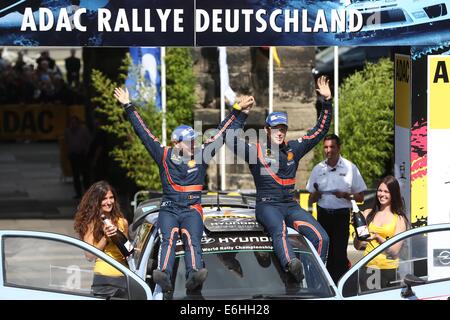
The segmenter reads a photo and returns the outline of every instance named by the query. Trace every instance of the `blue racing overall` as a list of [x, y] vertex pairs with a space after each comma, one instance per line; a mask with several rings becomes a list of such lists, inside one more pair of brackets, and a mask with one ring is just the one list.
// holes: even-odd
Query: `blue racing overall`
[[275, 251], [282, 267], [286, 267], [295, 256], [287, 235], [287, 227], [293, 228], [310, 240], [324, 262], [326, 261], [329, 239], [325, 231], [310, 213], [302, 209], [294, 198], [295, 178], [300, 159], [316, 145], [326, 134], [330, 126], [331, 118], [331, 102], [322, 99], [322, 110], [316, 126], [300, 139], [289, 141], [280, 145], [278, 151], [274, 148], [270, 148], [265, 144], [255, 144], [245, 143], [245, 160], [249, 165], [257, 190], [256, 209], [256, 218], [265, 228], [272, 238]]
[[159, 167], [160, 175], [162, 184], [163, 194], [158, 221], [161, 240], [158, 263], [158, 269], [165, 272], [170, 278], [175, 258], [175, 250], [178, 237], [181, 235], [185, 248], [186, 277], [193, 271], [204, 267], [201, 252], [201, 238], [203, 234], [203, 211], [201, 205], [201, 197], [208, 163], [204, 159], [203, 154], [206, 149], [214, 153], [214, 143], [218, 148], [225, 142], [226, 129], [235, 129], [243, 127], [247, 114], [234, 109], [218, 127], [218, 131], [216, 135], [208, 140], [197, 153], [187, 159], [175, 152], [173, 148], [163, 146], [147, 127], [132, 104], [127, 104], [125, 107], [126, 113], [135, 131], [150, 154]]

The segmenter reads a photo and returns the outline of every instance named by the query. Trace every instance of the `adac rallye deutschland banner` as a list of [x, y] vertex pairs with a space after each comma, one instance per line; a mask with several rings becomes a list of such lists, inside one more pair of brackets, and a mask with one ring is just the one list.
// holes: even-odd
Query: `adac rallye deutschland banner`
[[1, 0], [0, 5], [0, 45], [23, 46], [160, 46], [194, 46], [194, 0], [28, 0]]
[[135, 0], [3, 0], [0, 5], [0, 45], [33, 46], [45, 46], [49, 45], [70, 46], [215, 46], [308, 45], [435, 45], [450, 41], [450, 0], [423, 0], [419, 1], [403, 0], [345, 0], [323, 1], [297, 0], [163, 0], [140, 1]]

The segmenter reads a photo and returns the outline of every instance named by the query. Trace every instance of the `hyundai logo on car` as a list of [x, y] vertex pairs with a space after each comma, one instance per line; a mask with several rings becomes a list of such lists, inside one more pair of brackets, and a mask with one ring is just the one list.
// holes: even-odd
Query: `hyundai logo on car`
[[215, 242], [215, 239], [214, 238], [206, 237], [202, 237], [201, 239], [201, 243], [204, 244], [210, 244]]

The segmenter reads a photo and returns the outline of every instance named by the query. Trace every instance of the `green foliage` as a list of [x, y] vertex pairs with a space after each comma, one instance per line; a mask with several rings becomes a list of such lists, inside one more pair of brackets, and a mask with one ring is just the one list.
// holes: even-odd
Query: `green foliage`
[[[357, 72], [345, 79], [339, 89], [339, 135], [343, 143], [341, 150], [342, 155], [357, 165], [368, 187], [372, 186], [383, 176], [392, 171], [392, 163], [394, 152], [394, 98], [393, 63], [388, 59], [383, 59], [376, 63], [368, 63], [362, 71]], [[318, 144], [314, 164], [323, 159], [322, 144]], [[329, 133], [334, 132], [331, 128]]]
[[[97, 105], [96, 112], [106, 117], [107, 123], [100, 128], [118, 138], [119, 142], [110, 154], [127, 172], [127, 175], [140, 187], [153, 190], [161, 190], [161, 184], [158, 167], [135, 133], [131, 125], [126, 118], [123, 109], [113, 96], [114, 88], [123, 85], [114, 82], [95, 69], [92, 75], [93, 85], [98, 94], [92, 101]], [[177, 48], [167, 48], [166, 53], [166, 76], [167, 110], [166, 117], [168, 138], [173, 129], [181, 123], [191, 124], [193, 119], [192, 108], [195, 102], [194, 91], [194, 78], [192, 66], [192, 59], [189, 49]], [[157, 110], [151, 100], [137, 107], [138, 111], [143, 120], [155, 136], [162, 137], [162, 113]], [[124, 84], [129, 69], [138, 80], [140, 76], [137, 68], [133, 66], [128, 54], [121, 69], [122, 75], [120, 79]], [[142, 92], [140, 96], [148, 94], [148, 92]], [[137, 98], [141, 101], [145, 100]]]
[[168, 132], [170, 132], [177, 126], [182, 124], [193, 125], [193, 114], [192, 110], [195, 103], [195, 78], [193, 72], [193, 63], [190, 49], [184, 48], [168, 48], [166, 58], [167, 92], [167, 113], [173, 115], [167, 119]]

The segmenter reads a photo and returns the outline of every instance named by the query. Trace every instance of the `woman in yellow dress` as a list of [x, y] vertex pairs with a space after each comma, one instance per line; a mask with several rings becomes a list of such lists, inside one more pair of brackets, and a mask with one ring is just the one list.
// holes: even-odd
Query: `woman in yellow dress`
[[[389, 175], [382, 179], [378, 184], [376, 197], [373, 207], [364, 211], [363, 214], [365, 216], [370, 234], [370, 237], [365, 241], [360, 241], [355, 238], [354, 243], [355, 248], [359, 250], [364, 250], [364, 256], [393, 236], [406, 230], [409, 224], [408, 220], [405, 213], [403, 201], [401, 196], [399, 184], [395, 177]], [[402, 240], [394, 245], [390, 246], [387, 250], [379, 254], [366, 265], [365, 269], [360, 274], [360, 284], [363, 291], [370, 289], [379, 289], [395, 285], [394, 281], [397, 280], [397, 271], [399, 264], [398, 256], [402, 246]]]
[[[128, 234], [128, 223], [120, 209], [119, 203], [116, 201], [117, 195], [113, 187], [105, 181], [100, 181], [91, 185], [82, 198], [75, 215], [74, 228], [82, 240], [92, 245], [101, 250], [125, 266], [129, 267], [126, 260], [115, 244], [109, 238], [116, 234], [117, 228], [126, 235]], [[92, 293], [97, 296], [110, 297], [112, 296], [126, 298], [127, 294], [125, 278], [122, 273], [104, 261], [91, 254], [86, 253], [88, 260], [95, 260], [93, 284], [92, 285]], [[100, 217], [104, 214], [112, 223], [112, 225], [106, 225]]]

